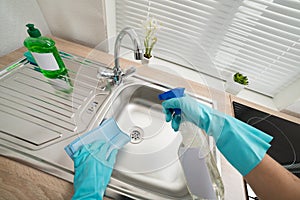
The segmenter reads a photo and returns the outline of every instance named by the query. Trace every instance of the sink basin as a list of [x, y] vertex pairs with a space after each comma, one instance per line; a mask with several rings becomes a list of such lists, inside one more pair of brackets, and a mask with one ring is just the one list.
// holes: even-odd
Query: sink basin
[[159, 193], [166, 196], [172, 196], [177, 198], [186, 196], [188, 193], [178, 160], [177, 156], [178, 148], [181, 142], [181, 135], [174, 133], [170, 125], [165, 122], [165, 117], [162, 111], [161, 103], [158, 99], [158, 95], [167, 89], [155, 87], [154, 85], [138, 84], [134, 83], [124, 86], [118, 94], [112, 99], [108, 109], [104, 114], [105, 118], [113, 117], [117, 122], [120, 128], [131, 137], [131, 142], [126, 145], [119, 151], [113, 177], [125, 181], [129, 181], [134, 185], [138, 187]]
[[[97, 126], [106, 119], [113, 117], [117, 122], [122, 131], [130, 136], [131, 141], [120, 149], [110, 183], [106, 191], [106, 195], [117, 199], [125, 197], [135, 199], [191, 199], [185, 181], [177, 154], [182, 138], [180, 133], [175, 133], [169, 124], [165, 122], [165, 117], [162, 111], [161, 103], [157, 95], [170, 89], [153, 81], [145, 80], [141, 77], [136, 76], [125, 79], [122, 84], [107, 91], [99, 86], [99, 81], [96, 76], [99, 67], [105, 67], [99, 63], [87, 62], [81, 58], [71, 59], [64, 57], [64, 61], [70, 71], [70, 77], [74, 84], [73, 92], [68, 94], [58, 91], [53, 82], [47, 82], [41, 74], [35, 70], [35, 67], [23, 61], [19, 61], [20, 67], [9, 74], [1, 77], [0, 87], [2, 94], [1, 98], [6, 101], [1, 101], [0, 113], [7, 117], [0, 119], [0, 151], [2, 155], [19, 160], [41, 170], [59, 177], [68, 181], [73, 181], [73, 162], [64, 151], [64, 147], [70, 143], [77, 137]], [[209, 106], [213, 106], [212, 102], [197, 97], [199, 101]], [[17, 122], [18, 126], [13, 125]]]
[[[112, 177], [117, 180], [129, 183], [133, 186], [142, 190], [147, 191], [152, 194], [154, 199], [187, 199], [191, 198], [188, 191], [177, 153], [182, 140], [181, 134], [173, 131], [170, 124], [165, 122], [165, 116], [162, 110], [161, 101], [158, 100], [158, 95], [168, 90], [167, 88], [160, 86], [154, 83], [144, 82], [135, 78], [130, 80], [126, 80], [124, 84], [117, 89], [108, 101], [101, 113], [94, 125], [97, 126], [104, 119], [113, 117], [117, 122], [122, 131], [130, 135], [131, 141], [122, 148], [118, 153], [114, 171]], [[213, 106], [210, 102], [201, 101], [209, 106]], [[115, 184], [112, 180], [111, 184]]]

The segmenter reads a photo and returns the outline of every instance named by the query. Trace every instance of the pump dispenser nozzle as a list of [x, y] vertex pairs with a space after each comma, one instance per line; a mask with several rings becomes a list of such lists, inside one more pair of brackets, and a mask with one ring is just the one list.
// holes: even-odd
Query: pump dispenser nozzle
[[34, 27], [34, 24], [29, 24], [25, 25], [28, 27], [27, 33], [28, 33], [30, 37], [32, 37], [36, 38], [41, 36], [41, 34], [39, 30]]

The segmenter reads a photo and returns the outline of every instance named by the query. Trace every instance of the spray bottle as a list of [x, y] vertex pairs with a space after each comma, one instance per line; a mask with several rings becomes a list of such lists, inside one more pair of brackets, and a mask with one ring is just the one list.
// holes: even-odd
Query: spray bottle
[[[185, 177], [188, 189], [194, 199], [213, 199], [219, 200], [224, 199], [224, 188], [221, 177], [217, 168], [214, 157], [211, 152], [208, 143], [208, 137], [202, 130], [192, 123], [185, 120], [185, 116], [180, 109], [173, 109], [173, 117], [177, 120], [181, 120], [179, 131], [182, 136], [182, 142], [179, 148], [178, 155]], [[179, 98], [184, 96], [184, 88], [176, 88], [159, 95], [159, 100], [166, 100], [172, 98]]]

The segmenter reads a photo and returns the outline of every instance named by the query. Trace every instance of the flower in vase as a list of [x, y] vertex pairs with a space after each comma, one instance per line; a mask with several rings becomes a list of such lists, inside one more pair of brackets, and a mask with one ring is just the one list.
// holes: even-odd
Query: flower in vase
[[152, 56], [152, 52], [153, 48], [157, 41], [156, 33], [158, 32], [160, 24], [155, 18], [151, 17], [152, 18], [148, 18], [145, 22], [144, 20], [143, 25], [145, 32], [144, 44], [145, 50], [144, 57], [150, 59]]

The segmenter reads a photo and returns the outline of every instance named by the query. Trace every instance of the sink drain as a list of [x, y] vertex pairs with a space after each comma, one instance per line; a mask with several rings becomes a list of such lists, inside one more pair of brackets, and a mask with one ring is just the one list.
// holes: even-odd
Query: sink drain
[[140, 143], [143, 139], [143, 130], [141, 128], [137, 127], [133, 127], [130, 131], [130, 136], [131, 140], [130, 142], [134, 144], [136, 144]]

